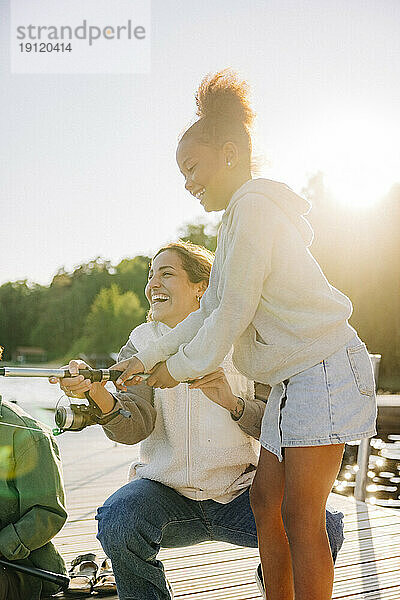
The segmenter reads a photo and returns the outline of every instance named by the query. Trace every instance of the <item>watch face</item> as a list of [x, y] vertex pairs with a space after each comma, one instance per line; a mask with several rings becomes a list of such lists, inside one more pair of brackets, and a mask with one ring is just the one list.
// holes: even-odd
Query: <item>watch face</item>
[[234, 409], [230, 411], [232, 416], [234, 420], [239, 420], [243, 414], [245, 406], [245, 402], [244, 401], [241, 397], [237, 397], [237, 403], [235, 408]]

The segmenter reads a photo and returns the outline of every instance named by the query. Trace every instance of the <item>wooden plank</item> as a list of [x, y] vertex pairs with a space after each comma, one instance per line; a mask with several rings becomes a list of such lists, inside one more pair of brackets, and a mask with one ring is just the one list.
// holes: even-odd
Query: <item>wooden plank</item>
[[[343, 512], [345, 516], [345, 542], [342, 550], [339, 554], [335, 570], [334, 600], [400, 600], [400, 512], [361, 503], [347, 497], [331, 494], [329, 504], [334, 508]], [[137, 447], [115, 445], [106, 438], [99, 429], [94, 427], [80, 434], [65, 434], [60, 444], [64, 465], [69, 516], [68, 523], [55, 538], [56, 543], [66, 560], [70, 561], [78, 554], [93, 551], [101, 558], [104, 554], [96, 537], [97, 524], [94, 517], [97, 508], [112, 493], [126, 482], [126, 475], [130, 461], [137, 459]], [[176, 598], [180, 600], [259, 600], [260, 596], [254, 581], [254, 571], [259, 561], [258, 550], [234, 546], [221, 542], [205, 542], [195, 546], [180, 548], [162, 549], [159, 555], [164, 564]], [[78, 436], [88, 436], [84, 444], [77, 444]], [[112, 600], [117, 600], [117, 596], [107, 596]]]

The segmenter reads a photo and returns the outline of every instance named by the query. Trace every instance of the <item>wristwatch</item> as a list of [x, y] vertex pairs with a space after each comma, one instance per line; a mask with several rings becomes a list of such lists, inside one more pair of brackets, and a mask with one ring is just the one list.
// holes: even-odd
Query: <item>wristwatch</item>
[[242, 397], [237, 397], [237, 403], [236, 407], [232, 410], [230, 411], [232, 419], [237, 422], [242, 416], [245, 408], [245, 402]]

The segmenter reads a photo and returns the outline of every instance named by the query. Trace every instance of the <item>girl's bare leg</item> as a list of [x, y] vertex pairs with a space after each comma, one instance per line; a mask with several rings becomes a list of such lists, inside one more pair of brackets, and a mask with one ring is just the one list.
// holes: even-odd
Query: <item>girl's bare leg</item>
[[251, 491], [251, 504], [255, 517], [257, 528], [260, 554], [266, 591], [267, 600], [293, 600], [294, 596], [291, 555], [287, 538], [283, 524], [281, 510], [285, 486], [284, 463], [280, 463], [275, 455], [261, 447], [260, 459]]
[[[285, 487], [282, 508], [282, 515], [285, 529], [290, 545], [296, 600], [331, 600], [334, 574], [333, 563], [326, 531], [325, 509], [327, 499], [340, 467], [344, 448], [344, 444], [322, 446], [285, 448]], [[260, 536], [265, 535], [260, 531]]]

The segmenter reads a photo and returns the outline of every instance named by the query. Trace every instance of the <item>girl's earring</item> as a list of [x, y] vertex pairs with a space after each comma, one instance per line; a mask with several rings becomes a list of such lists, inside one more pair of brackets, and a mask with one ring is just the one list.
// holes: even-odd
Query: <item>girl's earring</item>
[[229, 168], [232, 164], [230, 161], [227, 161], [227, 165]]
[[200, 302], [201, 296], [196, 296], [196, 299], [199, 304]]

